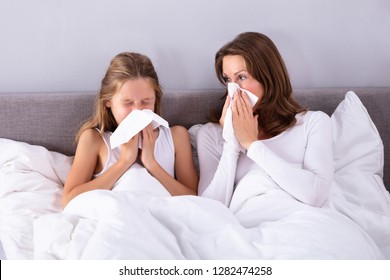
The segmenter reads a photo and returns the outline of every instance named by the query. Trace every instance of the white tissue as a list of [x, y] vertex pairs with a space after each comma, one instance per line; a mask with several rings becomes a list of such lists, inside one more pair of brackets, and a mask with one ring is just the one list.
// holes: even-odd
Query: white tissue
[[[164, 126], [168, 128], [169, 126], [168, 122], [152, 111], [148, 109], [142, 110], [133, 110], [119, 125], [111, 136], [110, 141], [111, 149], [113, 149], [124, 143], [128, 142], [131, 138], [151, 123], [153, 128], [154, 129], [160, 126]], [[141, 149], [142, 144], [140, 140], [139, 144]]]
[[[235, 137], [234, 132], [232, 121], [232, 115], [231, 106], [231, 102], [229, 106], [227, 109], [224, 122], [223, 132], [223, 136], [224, 140], [228, 143], [235, 144], [233, 145], [238, 146], [241, 151], [245, 150], [238, 142], [237, 138]], [[252, 107], [257, 103], [258, 97], [252, 93], [244, 89], [241, 89], [237, 83], [228, 83], [228, 98], [232, 99], [235, 92], [239, 89], [243, 92], [245, 92], [249, 98]]]

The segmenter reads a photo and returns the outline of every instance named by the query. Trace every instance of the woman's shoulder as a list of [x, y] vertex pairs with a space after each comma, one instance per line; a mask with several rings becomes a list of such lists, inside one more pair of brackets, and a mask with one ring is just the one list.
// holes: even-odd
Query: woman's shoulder
[[297, 114], [296, 118], [299, 123], [300, 120], [305, 122], [312, 121], [323, 121], [327, 122], [330, 121], [330, 116], [325, 113], [326, 112], [320, 111], [308, 111], [304, 112]]
[[199, 129], [199, 133], [203, 135], [205, 135], [204, 134], [213, 136], [222, 135], [223, 128], [219, 123], [209, 122], [200, 127]]
[[219, 142], [223, 140], [224, 141], [222, 137], [223, 128], [219, 123], [209, 122], [200, 127], [198, 130], [197, 136], [198, 140], [203, 141], [203, 140], [208, 141], [212, 140], [213, 141]]
[[297, 117], [297, 124], [303, 124], [303, 125], [307, 131], [311, 131], [319, 129], [323, 130], [327, 130], [331, 129], [331, 119], [329, 115], [322, 111], [306, 111], [306, 112], [298, 114]]

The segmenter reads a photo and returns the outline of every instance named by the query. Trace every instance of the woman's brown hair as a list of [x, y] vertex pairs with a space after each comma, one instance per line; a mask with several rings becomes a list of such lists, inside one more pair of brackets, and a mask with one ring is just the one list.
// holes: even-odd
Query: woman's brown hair
[[264, 94], [262, 98], [254, 107], [254, 115], [258, 115], [259, 127], [266, 133], [275, 136], [281, 133], [296, 123], [295, 114], [306, 111], [292, 98], [292, 88], [286, 66], [275, 44], [266, 36], [262, 34], [254, 32], [246, 32], [240, 34], [232, 41], [223, 46], [216, 54], [215, 59], [215, 68], [218, 80], [225, 85], [223, 70], [223, 58], [228, 55], [238, 55], [244, 58], [247, 70], [249, 74], [262, 84], [264, 89]]
[[112, 114], [111, 109], [106, 106], [107, 102], [117, 93], [125, 82], [129, 80], [142, 79], [148, 79], [152, 84], [155, 91], [155, 103], [154, 112], [160, 115], [161, 113], [161, 103], [162, 91], [157, 74], [151, 61], [147, 56], [138, 53], [124, 52], [117, 55], [112, 59], [104, 77], [101, 83], [101, 87], [99, 93], [96, 97], [94, 107], [94, 115], [84, 123], [79, 130], [76, 136], [76, 143], [80, 136], [85, 129], [96, 128], [98, 129], [102, 135], [105, 131], [114, 131], [118, 126]]

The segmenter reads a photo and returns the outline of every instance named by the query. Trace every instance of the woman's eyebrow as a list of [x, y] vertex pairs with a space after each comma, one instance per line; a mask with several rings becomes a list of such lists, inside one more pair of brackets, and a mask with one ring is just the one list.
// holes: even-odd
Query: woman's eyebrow
[[242, 70], [240, 70], [235, 73], [234, 72], [234, 76], [235, 76], [240, 73], [245, 71], [245, 72], [248, 70], [244, 69]]
[[[240, 70], [233, 74], [235, 76], [242, 72], [247, 72], [247, 70], [245, 69], [241, 70]], [[227, 77], [229, 76], [225, 73], [221, 74], [225, 77]]]

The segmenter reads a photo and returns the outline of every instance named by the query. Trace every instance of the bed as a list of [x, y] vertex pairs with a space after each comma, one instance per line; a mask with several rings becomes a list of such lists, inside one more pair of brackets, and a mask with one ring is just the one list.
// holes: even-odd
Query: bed
[[[91, 191], [78, 196], [62, 212], [61, 205], [62, 188], [73, 159], [75, 133], [80, 124], [91, 115], [96, 92], [0, 93], [0, 259], [250, 259], [390, 259], [390, 117], [390, 88], [296, 88], [293, 95], [301, 104], [312, 110], [321, 110], [331, 116], [334, 136], [335, 177], [328, 201], [320, 208], [310, 207], [289, 199], [282, 193], [261, 193], [248, 197], [250, 190], [242, 195], [238, 204], [246, 205], [246, 216], [238, 208], [228, 209], [217, 201], [197, 196], [171, 197], [161, 190], [142, 168], [132, 170], [137, 178], [131, 191]], [[208, 122], [207, 116], [211, 109], [222, 105], [223, 89], [210, 90], [165, 91], [162, 104], [163, 116], [171, 125], [182, 125], [189, 129], [194, 150], [194, 159], [197, 163], [196, 145], [198, 128]]]

